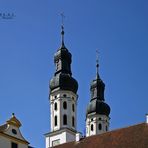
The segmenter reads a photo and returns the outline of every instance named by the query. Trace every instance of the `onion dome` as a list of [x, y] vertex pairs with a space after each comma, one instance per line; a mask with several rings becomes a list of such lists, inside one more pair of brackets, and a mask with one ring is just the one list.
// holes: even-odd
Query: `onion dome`
[[100, 78], [98, 70], [99, 66], [98, 61], [97, 59], [97, 66], [96, 64], [97, 72], [96, 77], [91, 83], [90, 89], [91, 93], [91, 99], [89, 104], [87, 108], [87, 112], [86, 115], [90, 114], [91, 113], [99, 114], [104, 115], [105, 115], [109, 116], [110, 112], [110, 108], [109, 105], [104, 102], [105, 101], [104, 96], [105, 85], [103, 81]]
[[78, 89], [78, 84], [76, 80], [72, 77], [71, 66], [72, 59], [71, 61], [72, 56], [71, 54], [65, 46], [64, 41], [64, 28], [62, 25], [62, 33], [61, 31], [62, 39], [62, 44], [60, 48], [61, 49], [58, 49], [54, 56], [54, 62], [56, 66], [56, 70], [53, 78], [51, 79], [50, 84], [50, 92], [53, 92], [56, 88], [56, 90], [60, 89], [61, 90], [68, 90], [73, 92], [76, 93]]
[[92, 113], [104, 115], [109, 116], [110, 112], [110, 108], [109, 105], [102, 101], [95, 99], [96, 100], [92, 100], [89, 104], [87, 110], [87, 115]]

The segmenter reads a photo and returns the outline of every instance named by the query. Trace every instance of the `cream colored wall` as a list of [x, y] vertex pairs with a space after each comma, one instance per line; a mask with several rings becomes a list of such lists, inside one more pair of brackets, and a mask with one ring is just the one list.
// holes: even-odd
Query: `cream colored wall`
[[20, 143], [19, 142], [5, 137], [1, 135], [0, 136], [0, 148], [11, 148], [11, 143], [13, 142], [18, 144], [18, 148], [28, 148], [28, 145]]
[[11, 148], [11, 144], [9, 140], [4, 137], [0, 136], [0, 148]]
[[[7, 129], [5, 133], [4, 131], [4, 133], [19, 139], [24, 140], [25, 140], [20, 131], [18, 127], [12, 125], [8, 125], [8, 129]], [[17, 134], [13, 134], [12, 131], [12, 129], [15, 129], [17, 132]]]

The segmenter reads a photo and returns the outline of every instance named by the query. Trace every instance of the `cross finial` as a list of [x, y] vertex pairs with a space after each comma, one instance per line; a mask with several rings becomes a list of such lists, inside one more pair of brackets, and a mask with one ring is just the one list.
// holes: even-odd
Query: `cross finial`
[[63, 11], [61, 14], [62, 20], [61, 29], [62, 29], [61, 33], [62, 37], [62, 48], [64, 48], [65, 47], [64, 42], [64, 19], [65, 17]]
[[61, 14], [62, 22], [62, 26], [64, 26], [64, 19], [65, 17], [63, 11]]
[[97, 49], [96, 52], [96, 67], [97, 79], [99, 76], [99, 49]]

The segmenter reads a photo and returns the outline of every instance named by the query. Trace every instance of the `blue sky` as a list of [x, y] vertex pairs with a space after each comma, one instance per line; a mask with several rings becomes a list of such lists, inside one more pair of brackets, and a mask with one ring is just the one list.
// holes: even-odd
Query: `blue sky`
[[54, 71], [53, 55], [60, 46], [60, 30], [61, 20], [60, 13], [64, 11], [65, 17], [65, 42], [66, 46], [72, 54], [73, 61], [72, 66], [73, 77], [78, 81], [79, 85], [78, 96], [79, 94], [78, 107], [78, 130], [83, 132], [85, 127], [85, 117], [86, 107], [90, 99], [90, 83], [95, 76], [95, 67], [96, 49], [100, 49], [100, 75], [106, 85], [105, 94], [106, 102], [111, 106], [110, 123], [110, 130], [120, 128], [145, 121], [145, 113], [148, 113], [148, 93], [147, 89], [148, 81], [148, 8], [148, 0], [83, 0], [79, 1], [65, 0], [15, 0], [11, 1], [7, 0], [0, 0], [0, 13], [13, 13], [17, 16], [11, 20], [4, 20], [0, 18], [0, 98], [1, 102], [0, 113], [0, 124], [3, 124], [10, 116], [13, 111], [23, 124], [21, 130], [27, 140], [34, 146], [40, 148], [45, 148], [45, 142], [43, 134], [50, 131], [49, 104], [48, 96], [49, 92], [49, 80], [52, 78]]

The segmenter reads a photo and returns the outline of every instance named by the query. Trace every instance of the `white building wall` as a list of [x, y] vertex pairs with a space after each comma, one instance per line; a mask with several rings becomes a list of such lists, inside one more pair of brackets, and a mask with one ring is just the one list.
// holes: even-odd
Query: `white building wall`
[[[101, 134], [108, 131], [109, 129], [109, 117], [108, 117], [105, 115], [101, 115], [91, 114], [93, 115], [89, 115], [86, 120], [86, 137], [94, 135]], [[99, 124], [101, 125], [101, 129], [99, 129]], [[91, 129], [91, 125], [93, 125], [93, 130]]]
[[[12, 125], [8, 125], [8, 128], [4, 133], [13, 137], [23, 140], [25, 140], [20, 131], [18, 127]], [[17, 133], [18, 134], [13, 134], [12, 131], [14, 129], [15, 129]]]
[[46, 146], [45, 144], [46, 148], [48, 148], [50, 147], [50, 137], [46, 137], [45, 142]]
[[76, 138], [76, 134], [74, 135], [67, 132], [66, 135], [66, 140], [67, 142], [74, 141]]
[[0, 147], [3, 148], [11, 148], [11, 144], [10, 141], [7, 141], [9, 140], [4, 137], [0, 136]]
[[[66, 142], [66, 133], [65, 132], [51, 137], [49, 138], [50, 142], [50, 147], [54, 146], [53, 145], [53, 142], [57, 140], [59, 140], [59, 143], [62, 144]], [[47, 148], [48, 148], [48, 147], [47, 146]]]
[[[61, 129], [59, 128], [65, 127], [75, 130], [76, 130], [76, 125], [77, 125], [76, 121], [77, 107], [77, 95], [70, 91], [57, 91], [53, 93], [52, 93], [50, 97], [50, 101], [51, 115], [51, 131], [55, 131]], [[67, 125], [63, 125], [63, 116], [64, 114], [67, 115]], [[67, 102], [67, 109], [63, 109], [63, 103], [64, 101]], [[54, 104], [57, 103], [58, 105], [58, 106], [57, 110], [54, 110]], [[58, 122], [57, 126], [55, 126], [55, 122], [54, 119], [56, 115], [57, 117], [57, 124]], [[72, 123], [72, 118], [73, 116], [75, 120], [74, 121], [75, 125], [73, 128]], [[75, 107], [74, 113], [72, 109], [72, 104], [74, 104], [74, 109]], [[63, 96], [66, 95], [66, 97]]]
[[[57, 135], [51, 136], [47, 136], [46, 139], [46, 148], [51, 147], [51, 145], [52, 147], [54, 140], [56, 144], [57, 143], [60, 141], [60, 144], [75, 140], [75, 133], [67, 131], [66, 129], [71, 129], [72, 131], [75, 130], [76, 132], [77, 118], [76, 120], [77, 110], [77, 100], [78, 96], [71, 91], [56, 90], [56, 91], [51, 94], [50, 97], [50, 102], [51, 120], [51, 132], [60, 131], [60, 129], [66, 128], [65, 129], [65, 131], [61, 133], [59, 132], [57, 132]], [[63, 122], [63, 115], [67, 115], [67, 125], [64, 125]], [[64, 100], [67, 104], [67, 109], [64, 109], [63, 106]], [[55, 126], [55, 116], [57, 116], [57, 126]], [[72, 117], [74, 117], [74, 126], [73, 128], [72, 121]], [[57, 103], [57, 109], [56, 111], [54, 107], [55, 103]], [[74, 103], [74, 112], [72, 106]]]
[[1, 135], [0, 136], [0, 148], [11, 148], [11, 143], [13, 142], [18, 144], [18, 148], [28, 148], [28, 145], [20, 143], [20, 142], [7, 138]]
[[62, 132], [56, 135], [51, 136], [47, 136], [46, 139], [46, 148], [53, 147], [53, 144], [56, 144], [53, 142], [57, 142], [55, 143], [59, 145], [60, 144], [61, 144], [72, 141], [76, 140], [75, 139], [75, 134], [70, 133], [67, 131], [63, 131], [65, 132]]

